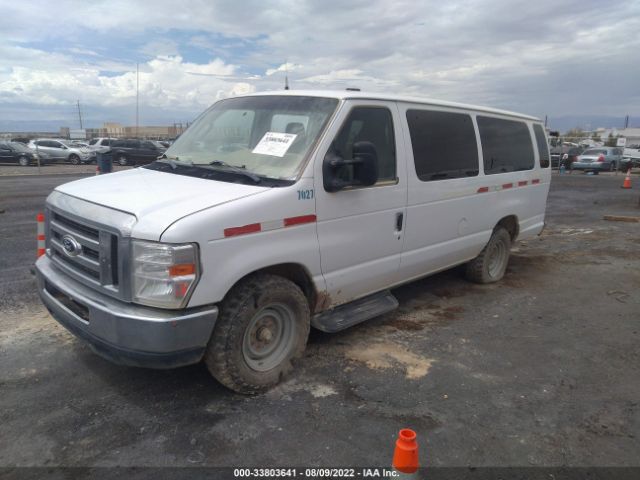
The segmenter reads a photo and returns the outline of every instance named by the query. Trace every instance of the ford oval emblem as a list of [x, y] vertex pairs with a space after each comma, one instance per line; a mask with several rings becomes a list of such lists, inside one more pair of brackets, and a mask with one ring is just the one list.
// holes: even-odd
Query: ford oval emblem
[[70, 235], [64, 235], [62, 238], [62, 244], [64, 251], [67, 256], [73, 257], [79, 255], [82, 249], [82, 247], [77, 240]]

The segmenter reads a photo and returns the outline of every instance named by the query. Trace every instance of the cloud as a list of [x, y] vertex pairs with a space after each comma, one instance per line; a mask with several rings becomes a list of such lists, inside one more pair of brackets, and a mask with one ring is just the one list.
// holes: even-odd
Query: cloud
[[[594, 0], [464, 0], [415, 2], [407, 0], [356, 0], [352, 2], [288, 0], [259, 1], [213, 0], [183, 0], [179, 6], [172, 0], [83, 2], [79, 0], [60, 0], [54, 4], [16, 2], [3, 6], [4, 25], [0, 35], [0, 102], [23, 102], [26, 115], [34, 115], [38, 105], [70, 104], [79, 97], [99, 109], [128, 105], [135, 93], [135, 63], [140, 63], [141, 102], [150, 108], [195, 115], [219, 97], [247, 91], [283, 88], [283, 71], [287, 71], [292, 88], [356, 88], [414, 95], [506, 108], [536, 115], [598, 114], [623, 116], [640, 112], [640, 48], [638, 0], [612, 0], [605, 5]], [[49, 21], [52, 15], [65, 19], [65, 29], [58, 28]]]

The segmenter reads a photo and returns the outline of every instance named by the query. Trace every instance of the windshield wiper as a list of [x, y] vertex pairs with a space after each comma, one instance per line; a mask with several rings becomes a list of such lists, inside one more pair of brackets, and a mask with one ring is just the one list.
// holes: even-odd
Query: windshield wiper
[[241, 167], [231, 165], [219, 160], [214, 160], [209, 163], [209, 168], [212, 168], [237, 173], [245, 176], [257, 183], [261, 183], [261, 177], [247, 170], [245, 166]]
[[162, 161], [167, 163], [171, 166], [172, 170], [174, 170], [181, 164], [176, 162], [177, 161], [184, 163], [190, 166], [194, 164], [190, 161], [182, 160], [181, 162], [178, 156], [169, 156], [165, 154], [163, 154], [159, 157], [158, 161]]

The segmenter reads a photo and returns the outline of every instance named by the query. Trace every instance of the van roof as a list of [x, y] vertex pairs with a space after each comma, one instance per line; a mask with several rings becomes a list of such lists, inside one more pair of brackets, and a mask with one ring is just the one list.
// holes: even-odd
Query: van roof
[[333, 90], [280, 90], [278, 91], [272, 91], [256, 92], [241, 96], [260, 96], [271, 95], [294, 96], [309, 96], [335, 98], [340, 100], [355, 99], [384, 100], [428, 105], [454, 108], [478, 111], [515, 117], [537, 121], [541, 121], [539, 118], [515, 112], [487, 107], [432, 99], [417, 96], [415, 97], [372, 92], [368, 92], [348, 90], [341, 91]]

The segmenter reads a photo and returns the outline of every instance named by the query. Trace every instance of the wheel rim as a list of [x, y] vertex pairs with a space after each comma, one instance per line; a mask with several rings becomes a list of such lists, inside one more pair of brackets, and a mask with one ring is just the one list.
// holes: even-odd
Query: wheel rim
[[20, 165], [23, 166], [27, 166], [29, 163], [28, 159], [25, 157], [20, 157], [19, 162]]
[[245, 361], [250, 368], [256, 371], [262, 372], [270, 370], [276, 367], [287, 357], [295, 342], [295, 324], [293, 311], [284, 304], [270, 304], [257, 312], [251, 320], [245, 331], [242, 348], [242, 353]]
[[123, 166], [127, 164], [127, 160], [125, 156], [120, 156], [119, 158], [118, 156], [118, 161], [119, 165]]
[[79, 158], [76, 156], [74, 155], [70, 157], [70, 159], [72, 164], [75, 165], [79, 164]]
[[488, 272], [491, 277], [495, 278], [500, 276], [505, 266], [506, 258], [506, 246], [501, 240], [492, 245], [488, 253]]

